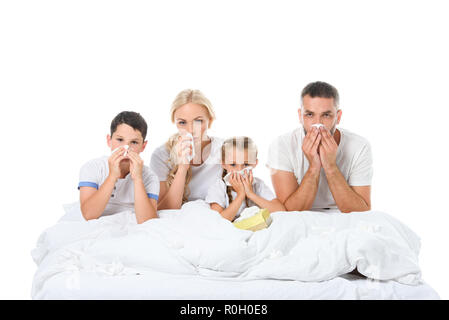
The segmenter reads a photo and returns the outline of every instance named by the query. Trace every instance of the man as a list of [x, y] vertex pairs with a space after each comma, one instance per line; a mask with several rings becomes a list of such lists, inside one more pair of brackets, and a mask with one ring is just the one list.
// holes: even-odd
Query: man
[[285, 206], [290, 211], [316, 210], [337, 208], [344, 213], [356, 211], [367, 211], [371, 209], [371, 201], [370, 197], [372, 173], [372, 158], [370, 145], [367, 140], [347, 130], [335, 127], [340, 123], [342, 112], [339, 107], [339, 93], [333, 86], [324, 82], [314, 82], [307, 85], [301, 93], [302, 104], [298, 112], [300, 121], [302, 126], [289, 133], [283, 135], [274, 140], [270, 146], [267, 165], [271, 170], [273, 187], [278, 198]]

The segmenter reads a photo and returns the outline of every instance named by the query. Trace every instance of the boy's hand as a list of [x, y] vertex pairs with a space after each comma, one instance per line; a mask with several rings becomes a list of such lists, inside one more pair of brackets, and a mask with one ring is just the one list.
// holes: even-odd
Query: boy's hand
[[249, 175], [247, 171], [244, 172], [244, 177], [243, 175], [242, 180], [245, 190], [246, 196], [249, 197], [254, 193], [252, 183], [253, 185], [253, 177], [252, 170], [250, 170], [249, 173]]
[[119, 165], [122, 160], [126, 158], [124, 154], [126, 150], [124, 147], [120, 147], [119, 149], [112, 153], [108, 160], [109, 171], [109, 175], [116, 180], [120, 179], [121, 174], [121, 170]]
[[243, 183], [241, 175], [239, 173], [233, 172], [230, 177], [229, 181], [234, 190], [237, 194], [237, 196], [243, 195], [247, 194], [245, 192], [245, 187]]
[[130, 161], [130, 170], [131, 178], [135, 181], [137, 181], [142, 180], [142, 176], [143, 170], [144, 161], [140, 158], [139, 154], [133, 151], [129, 150], [128, 153], [128, 157]]

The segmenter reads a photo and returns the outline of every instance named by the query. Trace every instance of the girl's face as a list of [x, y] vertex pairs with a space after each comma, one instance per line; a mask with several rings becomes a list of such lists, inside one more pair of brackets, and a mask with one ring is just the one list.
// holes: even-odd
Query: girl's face
[[252, 154], [246, 149], [237, 148], [228, 148], [225, 153], [225, 158], [223, 163], [222, 161], [222, 167], [228, 172], [235, 172], [243, 170], [245, 168], [250, 166], [254, 168], [257, 166], [258, 161], [255, 154]]
[[204, 106], [192, 103], [187, 103], [176, 110], [174, 114], [175, 123], [177, 127], [180, 132], [187, 132], [191, 134], [194, 138], [194, 142], [202, 141], [203, 137], [206, 138], [206, 133], [212, 122], [212, 121], [207, 110]]

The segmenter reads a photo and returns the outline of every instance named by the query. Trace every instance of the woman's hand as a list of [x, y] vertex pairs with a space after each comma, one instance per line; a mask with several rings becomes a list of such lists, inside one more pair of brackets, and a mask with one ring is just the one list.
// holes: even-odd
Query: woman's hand
[[191, 137], [184, 135], [179, 135], [178, 139], [178, 143], [176, 145], [176, 152], [179, 166], [184, 166], [188, 168], [190, 165], [191, 158], [193, 153], [192, 145], [192, 141], [193, 141]]

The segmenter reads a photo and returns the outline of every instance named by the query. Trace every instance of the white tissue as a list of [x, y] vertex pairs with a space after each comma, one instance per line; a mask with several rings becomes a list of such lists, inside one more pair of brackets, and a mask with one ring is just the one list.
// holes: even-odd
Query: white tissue
[[193, 135], [191, 133], [187, 133], [186, 136], [191, 138], [192, 139], [191, 143], [192, 151], [191, 155], [188, 156], [188, 160], [189, 162], [195, 157], [195, 153], [194, 142]]
[[317, 127], [318, 129], [323, 126], [325, 126], [323, 124], [319, 123], [318, 124], [314, 124], [310, 127]]
[[[239, 171], [235, 173], [239, 173], [242, 176], [244, 176], [245, 170], [249, 175], [249, 171], [253, 169], [254, 168], [250, 166], [245, 168], [240, 171]], [[230, 185], [229, 180], [231, 176], [232, 172], [229, 172], [223, 179], [225, 182], [227, 186], [231, 186], [231, 183]]]
[[[124, 146], [125, 150], [124, 156], [126, 156], [128, 152], [129, 146], [130, 145], [124, 145], [123, 148]], [[115, 149], [110, 153], [113, 153], [119, 149], [121, 147], [119, 147]]]

